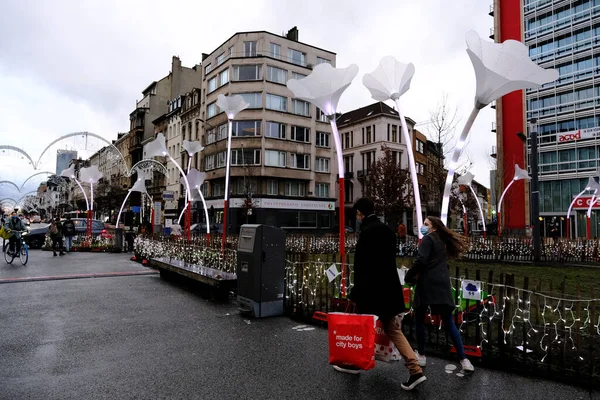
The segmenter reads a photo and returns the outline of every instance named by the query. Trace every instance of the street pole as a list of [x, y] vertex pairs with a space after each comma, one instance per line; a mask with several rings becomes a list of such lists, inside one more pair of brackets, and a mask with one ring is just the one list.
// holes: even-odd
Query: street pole
[[539, 209], [539, 195], [538, 166], [538, 152], [537, 129], [537, 119], [533, 117], [530, 121], [531, 157], [531, 169], [532, 173], [531, 190], [531, 210], [533, 230], [533, 253], [535, 262], [540, 262], [540, 255], [541, 239], [540, 232]]

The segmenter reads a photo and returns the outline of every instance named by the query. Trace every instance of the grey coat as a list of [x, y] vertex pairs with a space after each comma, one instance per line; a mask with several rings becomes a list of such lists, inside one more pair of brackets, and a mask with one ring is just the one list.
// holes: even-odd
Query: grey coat
[[447, 253], [445, 244], [434, 231], [428, 235], [424, 236], [418, 250], [418, 255], [411, 268], [407, 273], [405, 279], [407, 283], [416, 283], [416, 288], [414, 298], [414, 307], [437, 306], [447, 306], [454, 309], [455, 303], [452, 295]]

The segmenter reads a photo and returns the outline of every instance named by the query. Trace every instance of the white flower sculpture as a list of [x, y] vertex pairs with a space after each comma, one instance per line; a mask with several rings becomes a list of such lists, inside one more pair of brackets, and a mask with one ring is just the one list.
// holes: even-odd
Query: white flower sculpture
[[151, 142], [147, 143], [144, 147], [144, 153], [146, 158], [159, 157], [168, 155], [168, 151], [166, 147], [166, 143], [164, 135], [160, 132], [155, 139]]
[[[480, 216], [481, 221], [483, 226], [483, 232], [485, 238], [486, 236], [486, 230], [485, 219], [481, 203], [477, 199], [477, 194], [471, 185], [474, 178], [474, 176], [471, 172], [467, 172], [458, 178], [457, 181], [458, 185], [463, 185], [469, 188], [469, 189], [476, 201], [478, 208]], [[462, 209], [465, 209], [464, 204]]]
[[61, 171], [60, 176], [62, 177], [71, 178], [75, 178], [75, 168], [73, 164], [72, 166], [68, 168]]
[[557, 70], [541, 68], [529, 58], [528, 47], [519, 41], [509, 40], [502, 43], [494, 43], [487, 40], [482, 40], [474, 30], [466, 33], [467, 52], [472, 62], [476, 75], [477, 87], [475, 99], [475, 106], [479, 109], [483, 108], [493, 101], [513, 91], [538, 87], [544, 84], [558, 79], [559, 74]]
[[467, 52], [472, 62], [476, 77], [476, 90], [474, 107], [466, 123], [454, 149], [449, 166], [442, 202], [441, 219], [446, 224], [451, 186], [455, 170], [458, 164], [458, 160], [466, 143], [468, 134], [480, 110], [493, 101], [513, 91], [539, 87], [540, 85], [551, 82], [557, 79], [559, 75], [557, 70], [545, 69], [540, 67], [529, 58], [527, 46], [517, 41], [508, 40], [501, 44], [482, 40], [476, 32], [470, 31], [466, 33]]
[[530, 180], [531, 178], [527, 172], [527, 171], [521, 168], [516, 164], [515, 165], [515, 170], [513, 180], [517, 181], [518, 180]]
[[506, 187], [503, 192], [498, 203], [497, 216], [498, 214], [498, 224], [500, 228], [500, 219], [501, 207], [503, 199], [505, 195], [514, 182], [521, 180], [529, 180], [532, 178], [528, 175], [527, 171], [521, 168], [515, 163], [515, 168], [514, 177]]
[[147, 193], [147, 189], [145, 185], [145, 177], [141, 176], [138, 173], [138, 178], [134, 184], [129, 190], [130, 192], [134, 192]]
[[93, 183], [97, 183], [103, 176], [103, 174], [101, 173], [96, 165], [92, 165], [92, 166], [80, 169], [80, 179], [85, 182]]
[[316, 66], [310, 74], [305, 78], [288, 80], [287, 86], [293, 93], [295, 97], [309, 102], [315, 105], [324, 112], [328, 116], [334, 116], [338, 110], [338, 104], [342, 94], [350, 85], [358, 73], [358, 65], [352, 64], [346, 68], [335, 68], [327, 63], [323, 63]]
[[190, 157], [202, 151], [204, 148], [199, 141], [192, 141], [184, 140], [182, 145]]
[[373, 99], [379, 101], [386, 101], [390, 99], [395, 100], [408, 91], [410, 87], [410, 84], [415, 72], [415, 68], [412, 63], [406, 64], [400, 62], [390, 55], [382, 59], [379, 65], [372, 73], [363, 75], [363, 84], [370, 92]]
[[596, 180], [593, 177], [589, 177], [589, 179], [585, 190], [595, 190], [599, 188], [600, 186]]
[[[206, 178], [206, 172], [199, 172], [196, 168], [191, 168], [186, 176], [187, 180], [189, 183], [190, 187], [196, 189], [204, 208], [206, 221], [209, 221], [208, 209], [204, 198], [200, 188], [204, 182]], [[207, 234], [210, 234], [210, 225], [211, 224], [207, 223]], [[193, 191], [191, 195], [193, 201], [197, 200], [194, 196]], [[183, 214], [183, 211], [179, 218], [180, 221]], [[187, 203], [184, 209], [184, 212], [187, 206]], [[183, 181], [183, 178], [180, 179]]]
[[472, 173], [468, 172], [458, 178], [457, 181], [458, 185], [470, 186], [474, 177], [474, 176]]
[[243, 97], [239, 95], [227, 96], [220, 94], [218, 97], [216, 104], [221, 110], [225, 112], [229, 120], [233, 120], [238, 113], [245, 109], [249, 107], [248, 103], [244, 101]]

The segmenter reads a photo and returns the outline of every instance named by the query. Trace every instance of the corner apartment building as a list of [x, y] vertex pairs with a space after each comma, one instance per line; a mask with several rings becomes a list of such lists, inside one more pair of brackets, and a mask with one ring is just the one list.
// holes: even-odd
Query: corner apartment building
[[[510, 178], [502, 170], [514, 165], [514, 159], [522, 158], [523, 143], [516, 136], [517, 132], [527, 132], [526, 122], [537, 117], [540, 198], [541, 232], [543, 236], [556, 224], [562, 235], [566, 234], [564, 217], [573, 198], [584, 189], [589, 177], [598, 175], [599, 160], [600, 130], [600, 88], [596, 80], [600, 72], [600, 56], [597, 51], [600, 40], [600, 0], [565, 1], [561, 0], [525, 0], [521, 3], [504, 0], [496, 0], [489, 13], [495, 17], [495, 30], [493, 34], [497, 42], [509, 39], [521, 40], [528, 46], [531, 59], [543, 67], [558, 69], [560, 75], [558, 80], [526, 93], [503, 97], [497, 110], [498, 134], [499, 175], [505, 186]], [[572, 213], [571, 236], [585, 236], [585, 205]], [[598, 222], [600, 204], [595, 204], [592, 218], [592, 236], [600, 236]], [[591, 195], [584, 197], [584, 203], [591, 200]], [[528, 139], [526, 152], [530, 153], [530, 144]], [[518, 197], [516, 203], [527, 199]]]
[[[383, 102], [379, 102], [342, 114], [338, 119], [338, 128], [342, 144], [345, 170], [345, 183], [346, 225], [355, 227], [355, 216], [351, 211], [353, 203], [363, 196], [363, 185], [364, 179], [368, 179], [369, 168], [375, 163], [377, 159], [383, 157], [382, 145], [389, 147], [397, 163], [404, 169], [408, 169], [408, 162], [407, 145], [413, 145], [405, 143], [401, 133], [401, 125], [398, 112]], [[414, 129], [415, 121], [407, 117], [406, 120], [411, 141], [414, 141]], [[413, 221], [417, 222], [412, 213], [408, 213], [404, 218], [403, 223], [408, 227], [413, 227]]]
[[316, 64], [327, 62], [335, 66], [337, 54], [299, 41], [298, 29], [293, 28], [284, 36], [262, 31], [236, 33], [211, 53], [203, 55], [202, 93], [193, 91], [190, 108], [201, 102], [199, 126], [191, 118], [186, 126], [202, 127], [202, 142], [205, 147], [198, 168], [207, 172], [207, 182], [204, 193], [209, 207], [214, 206], [217, 222], [222, 220], [228, 126], [226, 116], [216, 105], [217, 95], [241, 95], [251, 106], [239, 114], [233, 124], [230, 181], [230, 231], [236, 232], [241, 224], [260, 222], [291, 230], [328, 231], [336, 227], [334, 192], [336, 165], [329, 122], [322, 112], [307, 102], [295, 98], [286, 85], [288, 79], [299, 79], [308, 75]]

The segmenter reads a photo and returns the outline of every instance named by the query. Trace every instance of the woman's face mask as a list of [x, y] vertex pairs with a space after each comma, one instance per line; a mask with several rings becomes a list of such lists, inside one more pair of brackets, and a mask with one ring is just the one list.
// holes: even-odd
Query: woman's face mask
[[427, 226], [423, 225], [422, 227], [421, 225], [420, 231], [423, 236], [425, 236], [429, 234], [429, 228]]

